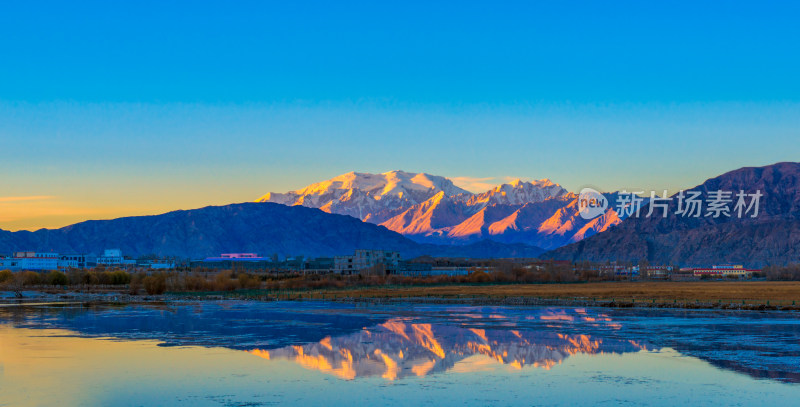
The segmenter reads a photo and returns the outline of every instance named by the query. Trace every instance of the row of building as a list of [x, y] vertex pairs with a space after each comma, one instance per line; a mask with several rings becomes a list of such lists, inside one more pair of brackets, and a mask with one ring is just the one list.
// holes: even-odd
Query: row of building
[[652, 279], [683, 279], [709, 277], [718, 278], [750, 278], [755, 274], [762, 271], [759, 269], [750, 269], [738, 264], [722, 264], [709, 267], [691, 267], [678, 269], [671, 266], [648, 266], [643, 268], [639, 266], [626, 266], [610, 265], [599, 267], [602, 274], [611, 274], [622, 277], [644, 277]]
[[[286, 271], [323, 274], [331, 272], [346, 275], [397, 275], [420, 276], [445, 275], [467, 275], [478, 268], [489, 272], [492, 268], [460, 267], [436, 267], [430, 263], [402, 261], [399, 252], [383, 250], [355, 250], [353, 255], [315, 258], [291, 257], [279, 261], [277, 255], [262, 257], [255, 253], [227, 253], [188, 263], [193, 270], [230, 270], [247, 272]], [[41, 271], [94, 268], [98, 266], [128, 268], [159, 269], [175, 269], [176, 263], [172, 260], [145, 258], [134, 259], [123, 255], [120, 249], [108, 249], [100, 256], [81, 254], [63, 254], [28, 251], [15, 252], [11, 257], [0, 256], [0, 269]], [[677, 269], [671, 266], [626, 266], [611, 264], [595, 268], [601, 275], [631, 278], [665, 279], [720, 278], [749, 278], [762, 270], [749, 269], [737, 264], [726, 264], [703, 267]]]
[[736, 264], [724, 264], [722, 265], [715, 265], [710, 268], [695, 268], [681, 269], [681, 271], [691, 272], [695, 276], [700, 277], [705, 276], [731, 278], [750, 278], [756, 273], [760, 273], [761, 269], [750, 269], [746, 268], [742, 265]]
[[99, 266], [129, 268], [171, 269], [175, 267], [175, 261], [143, 258], [135, 259], [122, 255], [121, 249], [106, 249], [101, 257], [90, 254], [61, 254], [49, 252], [43, 252], [25, 251], [15, 252], [9, 257], [0, 256], [0, 269], [6, 269], [14, 271], [28, 270], [33, 271], [42, 271], [93, 268]]
[[354, 255], [313, 258], [306, 259], [302, 256], [291, 257], [279, 262], [277, 256], [263, 257], [255, 253], [226, 253], [219, 256], [191, 262], [191, 269], [196, 270], [227, 270], [255, 272], [260, 271], [298, 271], [310, 274], [336, 273], [346, 275], [400, 275], [419, 276], [442, 275], [468, 275], [472, 268], [462, 267], [434, 267], [430, 264], [403, 261], [398, 252], [382, 250], [355, 250]]
[[[456, 275], [469, 273], [468, 268], [449, 267], [439, 268], [423, 263], [414, 263], [402, 261], [399, 253], [395, 251], [375, 250], [356, 250], [353, 255], [332, 257], [306, 258], [299, 256], [279, 260], [277, 255], [262, 257], [255, 253], [226, 253], [218, 256], [190, 262], [189, 266], [194, 270], [229, 270], [249, 272], [278, 271], [300, 271], [308, 273], [328, 273], [332, 272], [346, 275], [363, 274], [389, 275], [394, 274], [416, 275], [420, 276], [441, 274]], [[61, 254], [49, 252], [19, 251], [8, 257], [0, 256], [0, 269], [41, 271], [94, 268], [98, 266], [127, 268], [172, 269], [176, 267], [175, 261], [145, 258], [135, 259], [123, 255], [120, 249], [106, 249], [101, 257], [88, 254]]]

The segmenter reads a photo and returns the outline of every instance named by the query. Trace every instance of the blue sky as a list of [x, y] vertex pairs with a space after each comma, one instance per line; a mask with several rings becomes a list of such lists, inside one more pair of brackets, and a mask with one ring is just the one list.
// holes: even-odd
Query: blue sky
[[352, 170], [376, 172], [400, 169], [464, 178], [550, 178], [574, 191], [588, 185], [607, 190], [630, 188], [679, 189], [737, 167], [798, 160], [800, 152], [800, 4], [789, 2], [763, 4], [736, 2], [482, 2], [437, 3], [313, 2], [29, 2], [0, 5], [0, 167], [7, 176], [0, 197], [0, 229], [58, 227], [82, 219], [111, 217], [250, 200], [266, 192], [293, 189]]

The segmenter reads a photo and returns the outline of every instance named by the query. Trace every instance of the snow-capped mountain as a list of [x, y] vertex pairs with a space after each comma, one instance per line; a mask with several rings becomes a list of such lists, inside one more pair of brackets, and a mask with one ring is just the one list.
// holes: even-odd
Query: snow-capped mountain
[[398, 170], [377, 174], [350, 172], [325, 181], [310, 185], [302, 189], [285, 193], [267, 193], [256, 202], [272, 202], [287, 205], [299, 205], [321, 209], [325, 212], [349, 215], [364, 220], [371, 214], [382, 211], [411, 206], [423, 202], [440, 193], [449, 196], [471, 193], [454, 185], [452, 181], [446, 178], [423, 173], [410, 173]]
[[507, 243], [524, 243], [548, 249], [559, 247], [582, 239], [619, 223], [620, 219], [612, 208], [600, 218], [585, 220], [579, 216], [576, 195], [548, 179], [527, 182], [517, 179], [510, 183], [500, 185], [486, 192], [475, 194], [460, 188], [447, 178], [428, 174], [393, 171], [382, 174], [349, 173], [284, 194], [268, 193], [257, 201], [314, 207], [332, 213], [349, 215], [367, 222], [378, 224], [419, 242], [445, 244], [467, 244], [486, 239]]
[[548, 179], [543, 179], [530, 182], [524, 182], [519, 179], [517, 179], [508, 184], [502, 184], [489, 191], [472, 196], [468, 202], [469, 206], [496, 204], [504, 204], [519, 205], [532, 202], [541, 202], [551, 198], [561, 197], [569, 193], [568, 191]]

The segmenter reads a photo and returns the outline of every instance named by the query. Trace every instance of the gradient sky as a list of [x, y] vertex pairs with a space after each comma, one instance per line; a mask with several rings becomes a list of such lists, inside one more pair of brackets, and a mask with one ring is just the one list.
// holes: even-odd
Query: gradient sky
[[680, 189], [739, 167], [800, 160], [800, 3], [794, 2], [564, 2], [362, 2], [50, 2], [28, 1], [0, 4], [0, 166], [5, 180], [0, 191], [0, 228], [10, 230], [58, 227], [82, 220], [152, 213], [252, 200], [267, 192], [294, 189], [350, 171], [381, 172], [397, 169], [448, 176], [474, 191], [509, 177], [528, 179], [549, 178], [575, 192], [586, 185], [605, 190]]

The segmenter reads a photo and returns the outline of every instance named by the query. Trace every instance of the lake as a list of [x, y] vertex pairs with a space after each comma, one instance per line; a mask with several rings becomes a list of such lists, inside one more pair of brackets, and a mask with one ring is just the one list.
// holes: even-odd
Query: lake
[[258, 406], [281, 405], [460, 405], [677, 405], [797, 405], [800, 397], [800, 314], [784, 312], [754, 312], [546, 307], [499, 307], [349, 304], [326, 302], [270, 302], [211, 301], [144, 305], [66, 305], [0, 306], [0, 405], [118, 406], [163, 405]]

